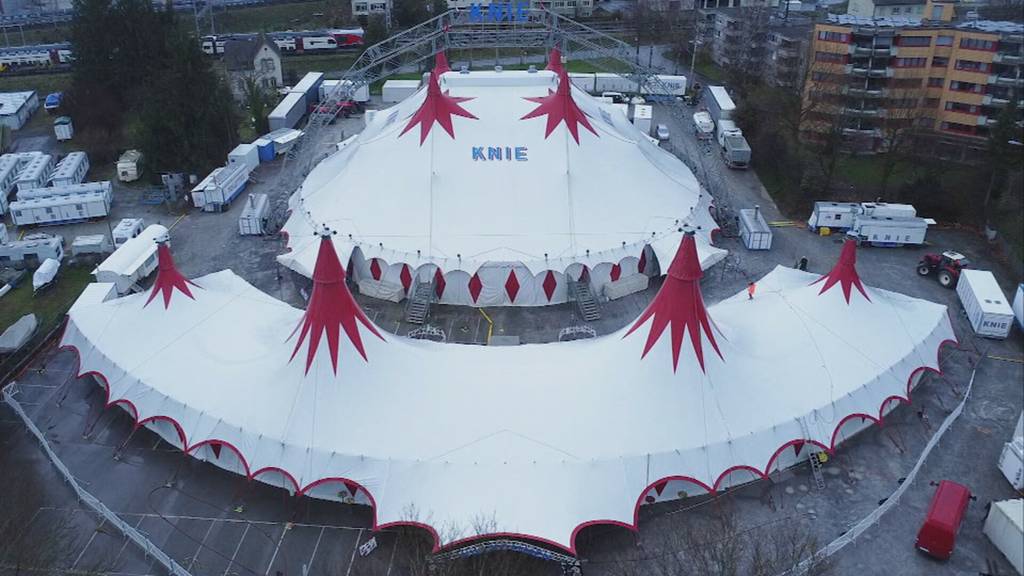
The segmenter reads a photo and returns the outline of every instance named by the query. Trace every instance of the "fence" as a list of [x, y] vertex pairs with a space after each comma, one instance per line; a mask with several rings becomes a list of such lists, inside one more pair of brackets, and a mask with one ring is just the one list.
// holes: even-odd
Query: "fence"
[[946, 431], [959, 416], [962, 412], [970, 396], [977, 370], [975, 365], [962, 400], [956, 407], [945, 419], [926, 445], [914, 466], [903, 482], [882, 504], [861, 520], [851, 529], [816, 552], [813, 556], [801, 562], [797, 566], [779, 576], [802, 576], [816, 564], [835, 554], [854, 541], [863, 533], [878, 522], [884, 514], [897, 504], [904, 493], [908, 490], [931, 451], [937, 444]]
[[144, 553], [164, 566], [171, 576], [192, 576], [189, 572], [132, 526], [121, 519], [102, 502], [81, 487], [71, 472], [52, 449], [41, 432], [27, 415], [14, 397], [18, 383], [13, 382], [3, 390], [3, 399], [21, 419], [27, 428], [35, 437], [54, 466], [74, 491], [79, 501], [88, 506], [108, 524], [114, 526], [127, 538], [136, 544]]

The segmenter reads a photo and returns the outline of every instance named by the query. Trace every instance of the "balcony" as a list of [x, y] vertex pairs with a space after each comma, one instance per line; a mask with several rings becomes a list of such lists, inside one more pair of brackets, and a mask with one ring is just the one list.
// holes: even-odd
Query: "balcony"
[[1001, 107], [1005, 106], [1009, 104], [1009, 99], [995, 96], [988, 94], [983, 97], [982, 101], [982, 105], [985, 105], [997, 107]]
[[993, 55], [993, 62], [997, 63], [1010, 64], [1012, 65], [1024, 63], [1024, 56], [1018, 53], [1015, 54], [1007, 52], [998, 52]]
[[988, 84], [1006, 87], [1024, 87], [1024, 78], [1017, 78], [1009, 76], [995, 75], [990, 75], [988, 78]]
[[881, 137], [881, 130], [877, 128], [865, 129], [843, 128], [841, 133], [845, 136], [853, 136], [862, 137], [866, 136], [873, 137]]
[[885, 96], [885, 90], [880, 88], [873, 88], [853, 87], [844, 87], [843, 93], [847, 95], [857, 97], [880, 98]]
[[843, 108], [843, 113], [850, 117], [871, 118], [881, 118], [886, 116], [886, 110], [881, 108], [866, 109], [852, 108]]

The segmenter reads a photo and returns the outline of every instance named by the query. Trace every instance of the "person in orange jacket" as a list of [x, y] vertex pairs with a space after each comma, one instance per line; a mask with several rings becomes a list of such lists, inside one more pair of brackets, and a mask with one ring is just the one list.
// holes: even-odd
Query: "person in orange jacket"
[[748, 299], [751, 300], [755, 297], [754, 296], [756, 289], [756, 283], [751, 281], [748, 285], [747, 289], [748, 295]]

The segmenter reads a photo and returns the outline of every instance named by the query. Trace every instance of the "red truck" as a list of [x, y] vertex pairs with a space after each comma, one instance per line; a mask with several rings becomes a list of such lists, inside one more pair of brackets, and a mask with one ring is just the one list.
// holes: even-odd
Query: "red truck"
[[917, 535], [916, 547], [922, 551], [938, 559], [945, 560], [949, 559], [954, 549], [956, 537], [962, 523], [971, 495], [969, 489], [963, 485], [950, 481], [944, 480], [939, 483], [931, 502], [924, 522]]

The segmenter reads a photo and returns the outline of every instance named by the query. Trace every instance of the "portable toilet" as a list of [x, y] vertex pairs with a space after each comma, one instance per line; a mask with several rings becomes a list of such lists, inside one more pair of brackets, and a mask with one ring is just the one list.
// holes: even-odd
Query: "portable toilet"
[[274, 142], [270, 139], [265, 137], [257, 139], [252, 143], [256, 145], [258, 152], [258, 158], [261, 163], [273, 161], [275, 157], [275, 151]]

